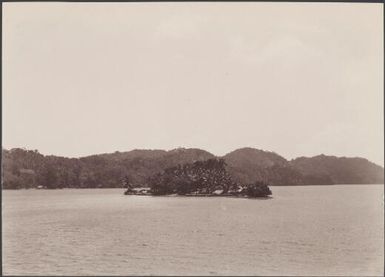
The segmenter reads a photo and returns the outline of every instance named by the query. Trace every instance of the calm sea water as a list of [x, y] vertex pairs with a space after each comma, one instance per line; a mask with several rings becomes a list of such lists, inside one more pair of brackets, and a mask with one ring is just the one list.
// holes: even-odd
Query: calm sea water
[[383, 208], [384, 190], [382, 185], [338, 185], [340, 186], [272, 187], [273, 198], [268, 200], [258, 200], [231, 198], [207, 198], [124, 196], [122, 189], [64, 190], [35, 190], [3, 191], [2, 211], [3, 215], [3, 273], [25, 275], [222, 275], [384, 275], [384, 219]]

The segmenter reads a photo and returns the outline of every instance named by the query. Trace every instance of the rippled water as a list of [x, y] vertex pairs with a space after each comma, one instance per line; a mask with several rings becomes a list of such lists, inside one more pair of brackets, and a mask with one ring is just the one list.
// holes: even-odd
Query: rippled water
[[336, 186], [286, 187], [272, 187], [273, 198], [269, 200], [258, 200], [231, 198], [208, 198], [124, 196], [123, 190], [111, 189], [77, 190], [37, 190], [3, 191], [3, 274], [46, 275], [243, 275], [384, 275], [384, 242], [383, 185]]

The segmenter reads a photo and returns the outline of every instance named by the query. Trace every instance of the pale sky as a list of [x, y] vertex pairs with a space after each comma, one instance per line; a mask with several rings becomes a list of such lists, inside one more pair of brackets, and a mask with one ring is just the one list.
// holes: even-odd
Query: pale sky
[[38, 150], [42, 153], [76, 157], [93, 154], [136, 149], [171, 149], [179, 147], [200, 148], [221, 156], [240, 147], [252, 147], [276, 152], [288, 159], [319, 154], [366, 158], [380, 165], [384, 164], [383, 131], [383, 4], [361, 3], [191, 3], [10, 3], [3, 3], [3, 112], [3, 148], [22, 147]]

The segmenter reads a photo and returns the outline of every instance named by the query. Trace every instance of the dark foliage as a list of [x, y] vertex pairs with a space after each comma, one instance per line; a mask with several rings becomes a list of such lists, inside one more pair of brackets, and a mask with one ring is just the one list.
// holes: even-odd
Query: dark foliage
[[40, 186], [47, 188], [104, 188], [133, 187], [142, 186], [146, 184], [148, 177], [160, 172], [166, 168], [172, 166], [176, 166], [177, 164], [209, 159], [215, 156], [205, 151], [197, 149], [184, 149], [182, 148], [169, 151], [155, 150], [135, 150], [128, 152], [118, 152], [110, 154], [95, 155], [81, 158], [69, 158], [54, 156], [45, 156], [41, 154], [36, 150], [28, 150], [17, 148], [9, 150], [2, 149], [2, 185], [4, 189], [36, 188]]
[[[332, 183], [339, 184], [384, 184], [384, 168], [381, 167], [363, 158], [351, 158], [320, 155], [310, 158], [302, 157], [293, 160], [289, 163], [305, 176], [316, 176], [330, 179]], [[319, 179], [314, 182], [319, 183]]]
[[152, 193], [155, 195], [176, 194], [182, 195], [189, 194], [199, 194], [203, 193], [208, 194], [212, 193], [215, 189], [221, 189], [225, 194], [232, 186], [236, 185], [232, 180], [230, 175], [226, 172], [224, 159], [210, 159], [205, 161], [198, 161], [193, 163], [180, 165], [166, 169], [162, 172], [155, 175], [150, 178], [148, 183], [150, 184]]
[[246, 185], [246, 186], [242, 192], [249, 197], [265, 197], [271, 195], [272, 193], [268, 186], [268, 185], [263, 182], [257, 181], [257, 182], [250, 184]]
[[188, 195], [210, 195], [215, 191], [220, 191], [220, 195], [229, 195], [253, 197], [264, 197], [273, 194], [266, 183], [259, 181], [246, 185], [239, 184], [233, 181], [226, 169], [226, 162], [222, 159], [208, 159], [210, 160], [197, 162], [190, 164], [186, 164], [166, 169], [161, 173], [155, 175], [150, 179], [151, 191], [153, 195], [165, 195], [169, 194]]

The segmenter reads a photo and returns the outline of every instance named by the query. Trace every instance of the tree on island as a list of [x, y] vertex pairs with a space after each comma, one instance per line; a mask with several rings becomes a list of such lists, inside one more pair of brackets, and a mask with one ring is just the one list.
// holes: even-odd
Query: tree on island
[[273, 194], [267, 184], [261, 181], [257, 181], [257, 182], [250, 184], [246, 185], [243, 191], [242, 192], [246, 195], [250, 197], [263, 197]]
[[149, 180], [152, 193], [156, 195], [173, 194], [173, 193], [181, 195], [202, 193], [209, 194], [213, 192], [220, 185], [225, 193], [234, 183], [231, 179], [230, 175], [226, 172], [224, 160], [218, 159], [210, 159], [205, 161], [197, 161], [191, 164], [185, 164], [165, 169], [164, 171], [153, 176]]
[[237, 195], [253, 197], [261, 197], [271, 195], [271, 191], [265, 183], [259, 182], [248, 185], [241, 185], [233, 181], [226, 169], [226, 164], [224, 160], [220, 159], [211, 159], [204, 161], [198, 161], [191, 164], [185, 164], [165, 169], [163, 172], [156, 174], [149, 179], [152, 195], [165, 195], [169, 194], [188, 195], [208, 195], [213, 194], [214, 191], [219, 190], [221, 195]]
[[130, 181], [130, 179], [128, 175], [125, 175], [122, 179], [122, 183], [123, 187], [128, 189], [132, 189], [133, 186], [132, 185]]

